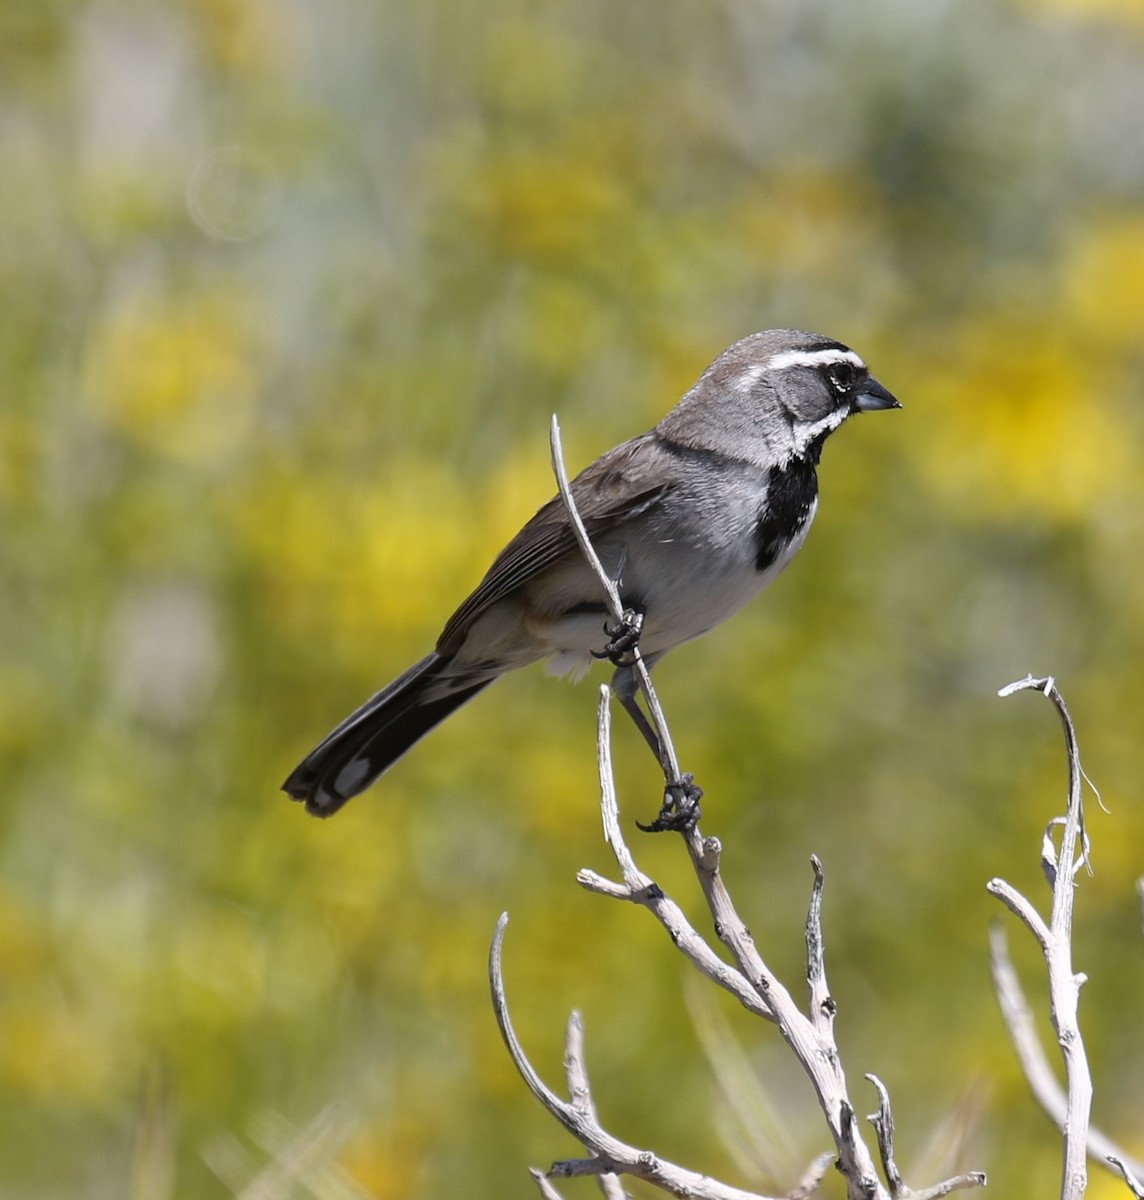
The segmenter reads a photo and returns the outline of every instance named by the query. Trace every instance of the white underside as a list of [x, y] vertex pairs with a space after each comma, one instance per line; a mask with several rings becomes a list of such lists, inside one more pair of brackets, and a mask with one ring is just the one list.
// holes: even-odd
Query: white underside
[[[701, 635], [738, 611], [784, 569], [803, 543], [817, 509], [816, 500], [784, 551], [763, 571], [756, 570], [757, 547], [755, 536], [759, 509], [766, 499], [765, 475], [757, 485], [693, 492], [687, 513], [660, 512], [649, 521], [645, 515], [621, 526], [594, 544], [606, 571], [619, 578], [621, 595], [646, 609], [640, 640], [641, 651], [648, 660]], [[538, 576], [476, 618], [450, 664], [426, 698], [545, 659], [550, 674], [581, 678], [608, 641], [603, 627], [610, 622], [599, 583], [578, 553]], [[701, 541], [694, 530], [705, 531]]]

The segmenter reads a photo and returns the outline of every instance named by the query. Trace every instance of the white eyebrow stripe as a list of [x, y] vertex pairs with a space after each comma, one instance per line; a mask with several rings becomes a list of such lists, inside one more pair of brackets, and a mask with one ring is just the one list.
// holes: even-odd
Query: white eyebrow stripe
[[815, 351], [804, 351], [792, 350], [778, 353], [768, 360], [767, 365], [768, 370], [779, 370], [798, 367], [816, 368], [827, 365], [847, 363], [861, 370], [865, 370], [865, 363], [854, 351], [844, 349], [827, 348]]

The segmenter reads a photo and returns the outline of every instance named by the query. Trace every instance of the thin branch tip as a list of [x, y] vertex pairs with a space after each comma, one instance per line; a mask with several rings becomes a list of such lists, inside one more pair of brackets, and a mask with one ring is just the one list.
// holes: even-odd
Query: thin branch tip
[[997, 695], [1001, 698], [1006, 698], [1019, 691], [1030, 690], [1038, 690], [1048, 697], [1057, 691], [1055, 677], [1051, 675], [1036, 677], [1030, 673], [1022, 679], [1010, 683], [999, 689]]

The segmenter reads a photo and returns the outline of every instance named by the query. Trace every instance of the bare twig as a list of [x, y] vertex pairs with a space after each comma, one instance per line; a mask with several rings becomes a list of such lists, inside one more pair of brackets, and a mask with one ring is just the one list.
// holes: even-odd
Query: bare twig
[[814, 879], [806, 926], [807, 972], [810, 1017], [820, 1036], [833, 1041], [833, 1028], [837, 1007], [831, 996], [827, 985], [824, 956], [824, 946], [821, 925], [821, 905], [824, 882], [824, 872], [820, 861], [817, 856], [812, 855], [811, 861]]
[[1025, 897], [1004, 880], [995, 878], [987, 883], [987, 889], [1005, 904], [1015, 915], [1019, 917], [1033, 935], [1043, 951], [1047, 953], [1052, 941], [1052, 933], [1039, 914]]
[[982, 1172], [968, 1172], [951, 1178], [925, 1189], [914, 1191], [907, 1189], [901, 1194], [899, 1200], [939, 1200], [955, 1191], [978, 1188], [986, 1185], [986, 1175]]
[[[1068, 1092], [1063, 1117], [1055, 1118], [1063, 1136], [1062, 1200], [1081, 1200], [1087, 1185], [1086, 1152], [1092, 1093], [1092, 1084], [1077, 1017], [1080, 989], [1085, 977], [1072, 971], [1071, 934], [1076, 874], [1088, 861], [1089, 845], [1084, 826], [1082, 787], [1084, 777], [1073, 724], [1067, 707], [1052, 677], [1035, 678], [1031, 675], [1000, 690], [1002, 698], [1023, 690], [1038, 690], [1054, 703], [1063, 726], [1069, 763], [1069, 791], [1066, 817], [1051, 822], [1046, 832], [1041, 861], [1052, 890], [1051, 914], [1047, 925], [1026, 900], [1003, 880], [993, 879], [987, 888], [1020, 917], [1040, 945], [1046, 962], [1050, 988], [1050, 1014], [1064, 1060]], [[1059, 851], [1054, 846], [1051, 833], [1058, 827], [1061, 831]]]
[[[589, 1158], [560, 1161], [553, 1164], [547, 1175], [561, 1178], [625, 1174], [644, 1180], [674, 1195], [702, 1200], [767, 1200], [758, 1194], [729, 1186], [660, 1158], [652, 1152], [637, 1149], [608, 1134], [599, 1124], [589, 1094], [581, 1090], [571, 1103], [563, 1101], [545, 1085], [523, 1051], [509, 1017], [503, 978], [502, 953], [507, 914], [503, 914], [498, 922], [490, 950], [489, 973], [494, 1009], [503, 1040], [526, 1085], [563, 1127], [589, 1151]], [[577, 1089], [587, 1089], [587, 1075], [576, 1069]]]
[[[579, 546], [588, 564], [596, 575], [605, 594], [612, 619], [620, 626], [624, 620], [624, 607], [616, 581], [608, 576], [593, 547], [572, 495], [563, 456], [561, 435], [557, 417], [553, 413], [550, 430], [551, 459], [559, 493], [563, 501]], [[652, 685], [649, 670], [641, 655], [637, 641], [631, 652], [635, 673], [649, 710], [652, 726], [659, 740], [662, 763], [668, 785], [679, 787], [685, 782], [662, 708]]]
[[[812, 1018], [805, 1017], [785, 986], [763, 961], [747, 928], [734, 907], [719, 873], [720, 846], [716, 839], [704, 839], [696, 827], [683, 835], [715, 923], [716, 933], [731, 952], [740, 973], [772, 1011], [781, 1034], [807, 1074], [831, 1132], [851, 1200], [884, 1195], [872, 1158], [857, 1132], [853, 1106], [849, 1103], [844, 1071], [834, 1038], [832, 1004], [824, 1000]], [[820, 908], [821, 871], [818, 866], [808, 921], [807, 945], [811, 954], [820, 953], [822, 932], [815, 927]], [[813, 996], [825, 995], [825, 975], [820, 961], [807, 963]]]
[[872, 1083], [879, 1095], [879, 1106], [877, 1112], [868, 1116], [875, 1129], [883, 1172], [888, 1183], [893, 1200], [937, 1200], [957, 1190], [970, 1189], [984, 1186], [987, 1180], [983, 1172], [972, 1172], [954, 1176], [928, 1188], [916, 1191], [906, 1186], [895, 1161], [894, 1148], [894, 1122], [888, 1089], [875, 1074], [867, 1074], [866, 1078]]
[[544, 1173], [535, 1168], [530, 1168], [530, 1173], [537, 1185], [543, 1200], [563, 1200], [560, 1194], [552, 1185], [548, 1180]]
[[1138, 1176], [1138, 1172], [1131, 1171], [1122, 1160], [1114, 1156], [1110, 1156], [1108, 1161], [1118, 1169], [1129, 1189], [1137, 1200], [1144, 1200], [1144, 1185]]
[[598, 755], [601, 790], [601, 806], [605, 837], [621, 869], [623, 884], [617, 884], [585, 868], [578, 873], [577, 881], [588, 890], [639, 904], [648, 909], [664, 927], [675, 944], [702, 973], [733, 995], [745, 1008], [769, 1020], [776, 1019], [766, 1001], [742, 974], [721, 959], [688, 921], [681, 908], [638, 868], [623, 838], [612, 770], [610, 736], [611, 722], [608, 687], [601, 686], [598, 704]]
[[[1035, 1026], [1034, 1019], [1009, 953], [1004, 928], [996, 923], [990, 930], [991, 965], [995, 989], [1005, 1023], [1027, 1081], [1038, 1103], [1058, 1128], [1064, 1125], [1067, 1114], [1067, 1097], [1053, 1071]], [[1087, 1155], [1096, 1162], [1120, 1162], [1135, 1176], [1144, 1176], [1144, 1165], [1127, 1154], [1110, 1138], [1095, 1127], [1089, 1126], [1087, 1142]]]
[[[592, 1121], [599, 1124], [590, 1088], [584, 1054], [584, 1039], [582, 1022], [578, 1011], [572, 1011], [566, 1029], [564, 1062], [567, 1085], [573, 1106], [579, 1109]], [[624, 1191], [617, 1176], [609, 1173], [599, 1175], [597, 1181], [602, 1195], [608, 1200], [624, 1200]]]
[[884, 1174], [893, 1197], [901, 1196], [906, 1189], [894, 1156], [894, 1123], [888, 1090], [882, 1081], [874, 1074], [868, 1073], [865, 1078], [875, 1087], [879, 1097], [879, 1106], [877, 1112], [868, 1116], [875, 1130]]

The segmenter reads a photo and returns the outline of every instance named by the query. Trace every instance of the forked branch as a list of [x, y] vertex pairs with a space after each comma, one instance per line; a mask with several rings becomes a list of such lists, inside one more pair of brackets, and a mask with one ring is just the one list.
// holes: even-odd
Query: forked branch
[[500, 1031], [515, 1065], [533, 1094], [567, 1131], [585, 1147], [589, 1157], [554, 1162], [546, 1177], [566, 1178], [585, 1175], [602, 1177], [626, 1174], [644, 1180], [676, 1196], [705, 1200], [769, 1200], [756, 1193], [734, 1188], [665, 1160], [652, 1152], [636, 1148], [608, 1134], [598, 1122], [582, 1057], [582, 1038], [578, 1014], [572, 1013], [565, 1038], [566, 1071], [573, 1082], [571, 1101], [564, 1101], [546, 1086], [529, 1061], [512, 1026], [505, 993], [502, 959], [504, 933], [509, 915], [503, 914], [498, 922], [490, 951], [489, 970], [493, 1004]]
[[[728, 964], [685, 918], [681, 908], [639, 869], [622, 833], [611, 758], [609, 689], [602, 688], [598, 707], [598, 755], [604, 834], [619, 867], [621, 883], [584, 869], [577, 876], [582, 886], [598, 894], [635, 903], [649, 910], [690, 962], [708, 978], [734, 995], [745, 1008], [775, 1024], [808, 1076], [827, 1123], [849, 1200], [898, 1200], [944, 1196], [954, 1190], [984, 1185], [982, 1173], [961, 1175], [918, 1193], [906, 1187], [893, 1161], [890, 1105], [887, 1090], [878, 1082], [880, 1109], [875, 1119], [885, 1183], [860, 1133], [834, 1034], [835, 1005], [827, 986], [821, 916], [824, 875], [818, 859], [813, 859], [814, 878], [806, 925], [808, 1013], [802, 1011], [780, 979], [767, 966], [733, 903], [720, 873], [721, 846], [716, 838], [705, 838], [693, 821], [679, 828], [718, 936], [733, 960]], [[741, 1200], [755, 1196], [672, 1164], [617, 1140], [601, 1128], [590, 1100], [577, 1018], [570, 1023], [566, 1049], [573, 1100], [563, 1101], [543, 1083], [523, 1052], [510, 1021], [504, 989], [501, 956], [506, 915], [499, 922], [490, 955], [490, 980], [498, 1022], [508, 1050], [530, 1089], [559, 1122], [584, 1145], [589, 1157], [554, 1164], [547, 1176], [632, 1174], [676, 1195]], [[553, 463], [559, 489], [585, 557], [596, 574], [614, 619], [621, 623], [624, 609], [616, 583], [605, 574], [577, 511], [562, 460], [558, 423], [553, 417], [551, 442]], [[636, 645], [632, 660], [660, 743], [669, 784], [684, 785], [665, 718]]]
[[[1005, 881], [993, 878], [986, 887], [1022, 921], [1042, 950], [1048, 973], [1051, 1021], [1061, 1049], [1067, 1088], [1060, 1088], [1039, 1039], [1001, 928], [995, 927], [991, 935], [991, 955], [994, 985], [1006, 1025], [1035, 1098], [1062, 1133], [1063, 1154], [1061, 1200], [1081, 1200], [1087, 1185], [1086, 1156], [1115, 1165], [1133, 1190], [1142, 1168], [1099, 1131], [1090, 1128], [1092, 1083], [1078, 1020], [1079, 993], [1086, 976], [1073, 971], [1071, 941], [1076, 880], [1082, 868], [1089, 868], [1089, 841], [1085, 828], [1083, 801], [1084, 774], [1071, 715], [1052, 677], [1027, 677], [1000, 690], [1002, 698], [1024, 690], [1038, 690], [1054, 704], [1063, 727], [1069, 766], [1069, 789], [1065, 816], [1051, 819], [1043, 836], [1041, 865], [1052, 894], [1049, 920], [1045, 921], [1028, 899]], [[1060, 844], [1057, 848], [1053, 834], [1060, 832]]]

